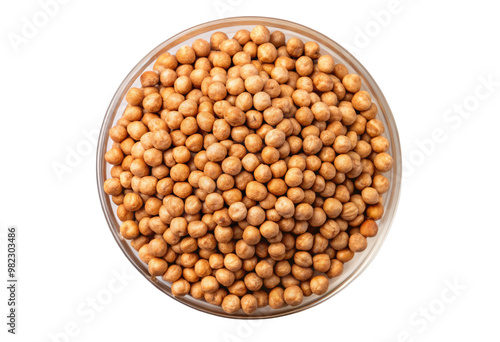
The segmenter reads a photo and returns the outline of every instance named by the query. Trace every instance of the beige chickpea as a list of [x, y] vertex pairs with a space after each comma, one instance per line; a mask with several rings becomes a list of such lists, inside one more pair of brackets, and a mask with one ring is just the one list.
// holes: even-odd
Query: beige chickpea
[[310, 284], [312, 293], [316, 294], [317, 295], [321, 295], [325, 293], [328, 290], [329, 282], [327, 277], [320, 275], [311, 279], [311, 280]]
[[351, 157], [347, 154], [340, 154], [335, 158], [334, 163], [335, 167], [338, 171], [342, 173], [346, 173], [352, 170], [353, 165]]
[[318, 58], [318, 68], [320, 71], [325, 73], [330, 74], [334, 71], [335, 63], [333, 57], [329, 55], [323, 55]]
[[344, 263], [350, 261], [354, 256], [354, 252], [348, 248], [344, 248], [344, 249], [338, 251], [336, 255], [336, 258], [340, 261]]
[[152, 239], [149, 243], [149, 249], [150, 253], [156, 257], [162, 257], [166, 254], [167, 250], [167, 243], [161, 238], [154, 238], [156, 239]]
[[382, 172], [386, 172], [390, 170], [392, 168], [393, 164], [393, 158], [387, 153], [383, 152], [377, 154], [373, 161], [375, 167], [378, 171]]
[[293, 202], [288, 198], [284, 196], [283, 197], [279, 197], [277, 201], [276, 202], [275, 207], [276, 211], [280, 214], [281, 217], [286, 218], [290, 218], [294, 216], [295, 212], [295, 207]]
[[292, 274], [296, 279], [300, 281], [304, 281], [309, 279], [313, 276], [313, 271], [312, 267], [302, 267], [296, 264], [292, 265]]
[[307, 203], [301, 203], [296, 206], [294, 218], [298, 220], [305, 221], [310, 219], [313, 215], [313, 209], [311, 205]]
[[177, 297], [182, 296], [189, 294], [190, 288], [190, 283], [186, 280], [182, 278], [172, 283], [171, 290], [173, 295]]
[[212, 293], [216, 292], [219, 288], [219, 283], [216, 278], [216, 277], [210, 275], [202, 277], [201, 284], [201, 288], [203, 292], [208, 293]]
[[224, 257], [224, 265], [229, 271], [234, 272], [238, 271], [242, 266], [242, 261], [236, 254], [230, 253]]
[[223, 300], [221, 305], [223, 309], [226, 313], [231, 314], [237, 312], [241, 307], [240, 298], [237, 296], [232, 294], [228, 294], [230, 295], [225, 296]]
[[166, 272], [168, 268], [168, 264], [167, 263], [164, 259], [158, 258], [152, 258], [148, 263], [148, 270], [150, 274], [154, 277], [157, 276], [161, 276]]
[[350, 202], [343, 204], [343, 209], [341, 214], [341, 218], [347, 221], [350, 221], [354, 219], [358, 215], [359, 211], [358, 207], [355, 203], [351, 202]]
[[220, 82], [213, 82], [208, 88], [208, 95], [212, 100], [217, 101], [221, 100], [225, 98], [227, 94], [227, 90], [224, 84]]
[[279, 232], [279, 225], [276, 223], [271, 221], [267, 221], [260, 225], [260, 234], [264, 237], [268, 239], [275, 237]]
[[357, 91], [353, 96], [351, 100], [351, 102], [354, 108], [359, 111], [364, 111], [368, 110], [371, 106], [371, 98], [370, 94], [366, 91]]
[[287, 82], [289, 78], [289, 73], [287, 69], [281, 66], [277, 66], [272, 69], [271, 75], [272, 79], [276, 80], [279, 84], [283, 84]]
[[247, 314], [251, 314], [256, 311], [258, 307], [258, 303], [257, 299], [254, 295], [250, 294], [246, 294], [240, 299], [241, 309]]
[[359, 233], [355, 233], [350, 236], [348, 245], [351, 250], [356, 253], [364, 251], [367, 247], [367, 241], [365, 237], [361, 234]]
[[111, 195], [116, 196], [122, 193], [122, 189], [123, 189], [119, 179], [117, 178], [109, 178], [111, 179], [107, 179], [104, 183], [104, 190], [107, 194]]
[[376, 137], [382, 135], [385, 131], [383, 123], [380, 120], [376, 119], [372, 119], [367, 122], [366, 127], [366, 131], [371, 138]]
[[263, 279], [265, 279], [269, 278], [273, 276], [273, 266], [266, 260], [260, 260], [255, 267], [255, 271], [258, 276]]
[[240, 108], [231, 106], [225, 110], [224, 111], [224, 119], [232, 126], [239, 126], [244, 124], [246, 120], [246, 118], [245, 114]]
[[279, 287], [274, 287], [269, 293], [269, 306], [274, 309], [278, 309], [284, 307], [286, 304], [284, 297], [284, 291], [283, 289]]
[[307, 251], [311, 249], [313, 245], [314, 241], [314, 237], [311, 233], [307, 232], [298, 236], [296, 240], [296, 248], [299, 250]]
[[377, 203], [377, 204], [370, 206], [366, 209], [366, 216], [371, 219], [376, 220], [380, 220], [378, 219], [382, 218], [384, 212], [384, 208], [382, 204], [381, 203]]
[[388, 191], [390, 185], [388, 180], [385, 176], [378, 174], [373, 177], [372, 187], [376, 189], [379, 194], [383, 194]]
[[326, 273], [328, 277], [328, 278], [332, 278], [340, 276], [343, 272], [343, 263], [337, 259], [332, 259], [331, 261], [330, 268]]
[[294, 37], [289, 39], [286, 45], [287, 49], [287, 51], [291, 57], [297, 58], [301, 56], [303, 54], [304, 50], [304, 43], [299, 39]]
[[320, 48], [318, 43], [313, 41], [309, 41], [304, 44], [304, 54], [309, 57], [313, 59], [318, 59], [320, 56]]
[[203, 39], [198, 39], [193, 42], [192, 47], [193, 50], [197, 57], [205, 57], [209, 55], [210, 51], [210, 43]]
[[242, 50], [242, 47], [239, 42], [235, 39], [226, 39], [219, 44], [219, 49], [227, 53], [231, 56], [233, 56], [238, 52]]
[[256, 93], [253, 98], [253, 104], [255, 109], [259, 111], [263, 111], [267, 108], [271, 106], [271, 100], [270, 95], [266, 93], [261, 91]]
[[138, 237], [140, 233], [138, 224], [134, 221], [130, 220], [127, 220], [122, 223], [120, 227], [120, 233], [123, 237], [125, 239], [130, 240], [134, 239]]
[[247, 214], [247, 209], [243, 202], [237, 202], [235, 203], [234, 203], [229, 206], [228, 213], [230, 217], [234, 222], [238, 222], [243, 220], [246, 218]]
[[361, 195], [363, 200], [366, 204], [372, 205], [377, 203], [379, 199], [379, 194], [375, 188], [371, 187], [366, 187], [361, 191]]
[[284, 300], [288, 305], [295, 306], [299, 305], [302, 303], [304, 295], [302, 290], [299, 286], [295, 285], [288, 287], [284, 290], [284, 295], [283, 293]]
[[266, 27], [261, 25], [257, 25], [251, 30], [250, 35], [251, 40], [255, 43], [259, 45], [264, 44], [269, 42], [271, 35], [269, 29]]
[[254, 181], [252, 181], [247, 184], [246, 189], [246, 195], [251, 199], [257, 201], [262, 201], [267, 195], [267, 191], [266, 187], [262, 184], [258, 182]]
[[141, 197], [138, 194], [134, 193], [129, 193], [125, 195], [123, 202], [123, 204], [126, 210], [131, 211], [131, 212], [139, 210], [142, 206], [143, 205], [143, 201]]
[[262, 90], [264, 86], [264, 82], [260, 76], [256, 75], [252, 76], [249, 76], [245, 79], [244, 84], [246, 91], [253, 95], [257, 94], [258, 92], [262, 91]]
[[323, 253], [324, 254], [318, 254], [313, 257], [313, 267], [316, 271], [325, 273], [330, 270], [331, 263], [330, 258], [328, 255]]
[[313, 260], [310, 254], [311, 253], [309, 253], [305, 251], [299, 251], [294, 254], [294, 259], [293, 259], [296, 265], [303, 267], [308, 267], [312, 265], [313, 264]]
[[378, 228], [377, 223], [373, 220], [366, 220], [361, 224], [360, 229], [360, 234], [364, 236], [365, 237], [372, 237], [376, 236], [378, 232]]
[[276, 107], [272, 106], [267, 108], [263, 111], [263, 118], [266, 122], [266, 123], [270, 125], [275, 126], [282, 122], [284, 115], [283, 111]]
[[260, 61], [264, 63], [272, 63], [276, 60], [277, 56], [277, 50], [275, 46], [271, 43], [265, 43], [258, 46], [257, 54]]
[[349, 75], [345, 75], [342, 79], [342, 83], [344, 86], [346, 90], [354, 94], [360, 91], [361, 85], [361, 79], [358, 75], [354, 74], [347, 74]]
[[142, 103], [144, 97], [144, 93], [143, 89], [132, 87], [128, 92], [126, 96], [126, 100], [130, 105], [135, 106], [136, 106]]
[[371, 146], [374, 152], [378, 153], [387, 152], [389, 149], [390, 144], [389, 143], [388, 139], [382, 136], [375, 136], [377, 137], [373, 137], [370, 141]]
[[317, 154], [321, 149], [323, 147], [322, 142], [319, 137], [311, 135], [307, 135], [309, 136], [306, 136], [303, 142], [303, 149], [306, 154], [311, 155]]
[[142, 87], [154, 87], [160, 81], [160, 77], [156, 71], [146, 71], [141, 75], [140, 79]]
[[281, 147], [284, 143], [286, 138], [286, 136], [284, 132], [278, 129], [273, 129], [268, 132], [267, 133], [265, 137], [265, 142], [267, 146], [275, 147], [277, 148]]
[[232, 285], [234, 283], [235, 279], [235, 274], [227, 269], [225, 268], [220, 268], [215, 272], [215, 276], [218, 282], [222, 285], [227, 287]]

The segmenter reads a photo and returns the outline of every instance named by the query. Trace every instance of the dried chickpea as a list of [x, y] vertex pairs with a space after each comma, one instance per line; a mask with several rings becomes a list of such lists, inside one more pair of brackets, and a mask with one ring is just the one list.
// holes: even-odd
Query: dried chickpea
[[328, 289], [329, 282], [327, 277], [319, 275], [311, 279], [311, 280], [310, 284], [312, 293], [316, 294], [317, 295], [321, 295], [325, 293]]

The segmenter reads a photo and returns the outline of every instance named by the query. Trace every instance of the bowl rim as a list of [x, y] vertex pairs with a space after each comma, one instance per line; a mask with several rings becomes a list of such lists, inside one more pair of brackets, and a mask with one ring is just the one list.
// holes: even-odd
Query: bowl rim
[[[96, 178], [100, 203], [109, 229], [121, 251], [132, 265], [151, 283], [159, 290], [175, 300], [189, 307], [202, 312], [225, 318], [250, 320], [281, 317], [306, 310], [322, 303], [339, 293], [355, 279], [362, 274], [375, 258], [387, 236], [395, 216], [400, 198], [402, 174], [401, 145], [395, 119], [385, 97], [380, 88], [371, 75], [353, 55], [334, 40], [319, 32], [306, 26], [290, 21], [278, 18], [259, 16], [238, 16], [214, 20], [199, 24], [184, 30], [178, 33], [159, 44], [137, 63], [124, 79], [115, 93], [106, 111], [99, 134], [96, 157]], [[367, 255], [345, 280], [337, 286], [329, 294], [318, 296], [318, 298], [304, 306], [292, 307], [287, 311], [273, 313], [274, 310], [262, 315], [237, 316], [206, 309], [193, 304], [189, 301], [181, 300], [162, 288], [157, 280], [153, 278], [132, 259], [115, 230], [114, 216], [110, 212], [110, 196], [103, 191], [103, 185], [106, 174], [106, 164], [103, 160], [109, 137], [108, 128], [114, 117], [114, 113], [118, 108], [125, 95], [125, 91], [136, 81], [137, 77], [162, 51], [166, 46], [174, 43], [178, 40], [195, 37], [200, 34], [199, 30], [211, 31], [213, 26], [223, 28], [247, 25], [260, 25], [258, 24], [294, 31], [299, 30], [298, 34], [314, 36], [315, 41], [328, 42], [328, 47], [343, 57], [357, 73], [364, 78], [371, 91], [381, 106], [379, 110], [387, 121], [386, 133], [390, 138], [392, 154], [400, 158], [395, 158], [392, 172], [391, 195], [391, 205], [390, 212], [385, 211], [384, 216], [386, 220], [382, 234], [380, 228], [373, 247]], [[130, 242], [126, 242], [130, 246]]]

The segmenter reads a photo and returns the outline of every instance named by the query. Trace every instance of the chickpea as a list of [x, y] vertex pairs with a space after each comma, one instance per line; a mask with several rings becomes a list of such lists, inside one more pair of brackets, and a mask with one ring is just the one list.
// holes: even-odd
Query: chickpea
[[252, 181], [247, 184], [246, 189], [246, 195], [251, 199], [257, 201], [261, 201], [265, 199], [267, 195], [267, 191], [266, 187], [262, 184], [258, 182], [254, 181]]
[[134, 221], [130, 220], [127, 220], [122, 223], [120, 227], [120, 233], [124, 239], [130, 240], [134, 239], [138, 237], [140, 233], [138, 224]]
[[222, 305], [221, 305], [223, 309], [226, 313], [231, 314], [237, 312], [241, 307], [240, 299], [237, 295], [230, 294], [223, 298]]
[[313, 264], [313, 260], [310, 254], [311, 253], [309, 253], [305, 251], [299, 251], [294, 254], [294, 262], [299, 266], [304, 267], [308, 267], [312, 265]]
[[366, 209], [366, 216], [371, 219], [376, 220], [380, 220], [378, 219], [382, 218], [384, 212], [384, 208], [382, 204], [381, 203], [377, 203], [377, 204], [370, 206]]
[[204, 276], [201, 281], [201, 288], [204, 293], [212, 293], [216, 292], [219, 288], [219, 283], [215, 277], [210, 275], [208, 276]]
[[258, 276], [263, 279], [266, 279], [272, 277], [273, 273], [273, 266], [266, 260], [260, 260], [255, 267], [255, 271]]
[[290, 218], [294, 216], [295, 212], [295, 207], [293, 202], [288, 198], [283, 196], [284, 197], [279, 197], [277, 201], [276, 200], [275, 208], [278, 213], [283, 217], [286, 218]]
[[313, 209], [311, 205], [307, 203], [301, 203], [296, 206], [294, 218], [298, 220], [305, 221], [311, 219], [313, 215]]
[[381, 172], [386, 172], [390, 170], [392, 168], [393, 164], [393, 160], [391, 156], [387, 153], [384, 152], [377, 154], [373, 161], [373, 165], [374, 164], [376, 169]]
[[241, 309], [246, 313], [249, 314], [253, 314], [251, 313], [255, 312], [258, 307], [258, 303], [257, 299], [254, 295], [250, 294], [247, 294], [242, 297], [240, 301], [241, 305]]
[[270, 40], [271, 35], [269, 29], [266, 27], [261, 25], [257, 25], [252, 29], [250, 33], [250, 37], [253, 42], [258, 45], [261, 45], [269, 42]]
[[323, 55], [318, 58], [318, 69], [322, 72], [329, 74], [330, 74], [334, 71], [335, 63], [333, 58], [329, 55]]
[[336, 258], [340, 261], [344, 263], [350, 261], [354, 256], [354, 252], [349, 249], [350, 248], [344, 248], [346, 249], [339, 250], [336, 255]]
[[284, 296], [284, 300], [288, 305], [295, 306], [299, 305], [302, 303], [304, 294], [302, 290], [299, 286], [295, 285], [293, 286], [287, 287], [284, 291], [283, 298]]
[[330, 270], [331, 263], [330, 258], [327, 254], [318, 254], [313, 257], [313, 266], [316, 271], [325, 273]]
[[235, 274], [227, 269], [225, 268], [220, 268], [215, 272], [215, 276], [218, 282], [222, 285], [227, 287], [232, 285], [234, 283], [235, 279]]
[[271, 100], [270, 95], [264, 92], [260, 91], [255, 94], [253, 98], [253, 105], [256, 110], [261, 111], [262, 111], [271, 106]]
[[292, 267], [292, 275], [297, 279], [300, 281], [304, 281], [309, 279], [312, 277], [313, 273], [313, 269], [310, 267], [302, 267], [296, 264], [295, 263]]
[[237, 222], [241, 221], [245, 219], [247, 215], [247, 209], [244, 203], [240, 202], [235, 202], [237, 203], [234, 203], [229, 206], [228, 213], [233, 222]]
[[286, 45], [287, 51], [290, 56], [296, 58], [300, 57], [303, 54], [304, 50], [304, 43], [299, 39], [294, 37], [294, 38], [289, 39]]
[[325, 293], [328, 290], [329, 282], [327, 277], [320, 275], [311, 279], [311, 280], [310, 284], [312, 293], [316, 294], [317, 295], [321, 295]]
[[264, 63], [272, 63], [276, 60], [277, 56], [277, 50], [275, 46], [271, 43], [265, 43], [258, 46], [257, 54], [260, 61]]
[[142, 207], [143, 203], [142, 199], [138, 194], [134, 193], [129, 193], [125, 195], [123, 202], [123, 204], [126, 210], [133, 212], [138, 210]]
[[122, 193], [122, 189], [123, 189], [119, 179], [117, 178], [110, 178], [105, 181], [103, 186], [106, 193], [110, 195], [116, 196]]
[[260, 227], [260, 234], [267, 239], [275, 237], [279, 232], [279, 226], [277, 223], [270, 221], [265, 221]]
[[142, 89], [132, 87], [128, 92], [126, 96], [126, 101], [130, 104], [128, 105], [136, 106], [141, 104], [143, 100], [144, 96], [144, 92]]
[[177, 297], [182, 296], [189, 294], [190, 290], [190, 283], [186, 280], [182, 278], [172, 283], [171, 290], [173, 295]]
[[347, 74], [349, 75], [345, 75], [342, 79], [342, 83], [347, 91], [351, 92], [352, 93], [356, 93], [360, 91], [361, 85], [361, 79], [358, 75], [354, 74]]
[[307, 232], [298, 236], [296, 240], [296, 249], [306, 251], [311, 249], [313, 245], [314, 241], [313, 235], [311, 233]]
[[159, 258], [164, 256], [166, 254], [167, 250], [167, 243], [161, 238], [154, 238], [156, 239], [152, 239], [149, 243], [149, 250], [152, 255]]
[[284, 297], [284, 291], [283, 289], [279, 287], [275, 287], [270, 291], [269, 296], [269, 306], [274, 309], [278, 309], [283, 307], [286, 305]]
[[163, 259], [157, 258], [152, 258], [148, 263], [148, 270], [150, 274], [154, 277], [163, 275], [167, 270], [168, 266], [167, 262]]

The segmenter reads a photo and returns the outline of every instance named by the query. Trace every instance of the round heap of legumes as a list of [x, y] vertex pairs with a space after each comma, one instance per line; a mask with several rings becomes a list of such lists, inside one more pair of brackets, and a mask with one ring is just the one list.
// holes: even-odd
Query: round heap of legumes
[[145, 71], [140, 78], [141, 87], [129, 89], [125, 98], [128, 104], [117, 124], [108, 132], [114, 146], [105, 154], [106, 161], [112, 165], [110, 178], [104, 182], [104, 189], [117, 206], [117, 216], [122, 222], [120, 232], [138, 252], [152, 275], [170, 283], [173, 296], [190, 296], [218, 306], [231, 315], [241, 309], [249, 315], [259, 308], [269, 306], [274, 309], [301, 304], [305, 296], [321, 295], [327, 292], [330, 279], [342, 274], [344, 264], [367, 248], [367, 238], [377, 235], [377, 223], [384, 211], [382, 196], [389, 188], [389, 181], [383, 174], [391, 169], [393, 162], [382, 122], [377, 119], [377, 107], [368, 92], [361, 89], [362, 79], [328, 55], [322, 55], [318, 44], [313, 41], [304, 42], [297, 38], [286, 39], [284, 34], [259, 25], [250, 30], [240, 30], [231, 39], [223, 32], [215, 32], [208, 42], [199, 38], [190, 46], [183, 46], [175, 54], [165, 53], [159, 56], [151, 71]]

